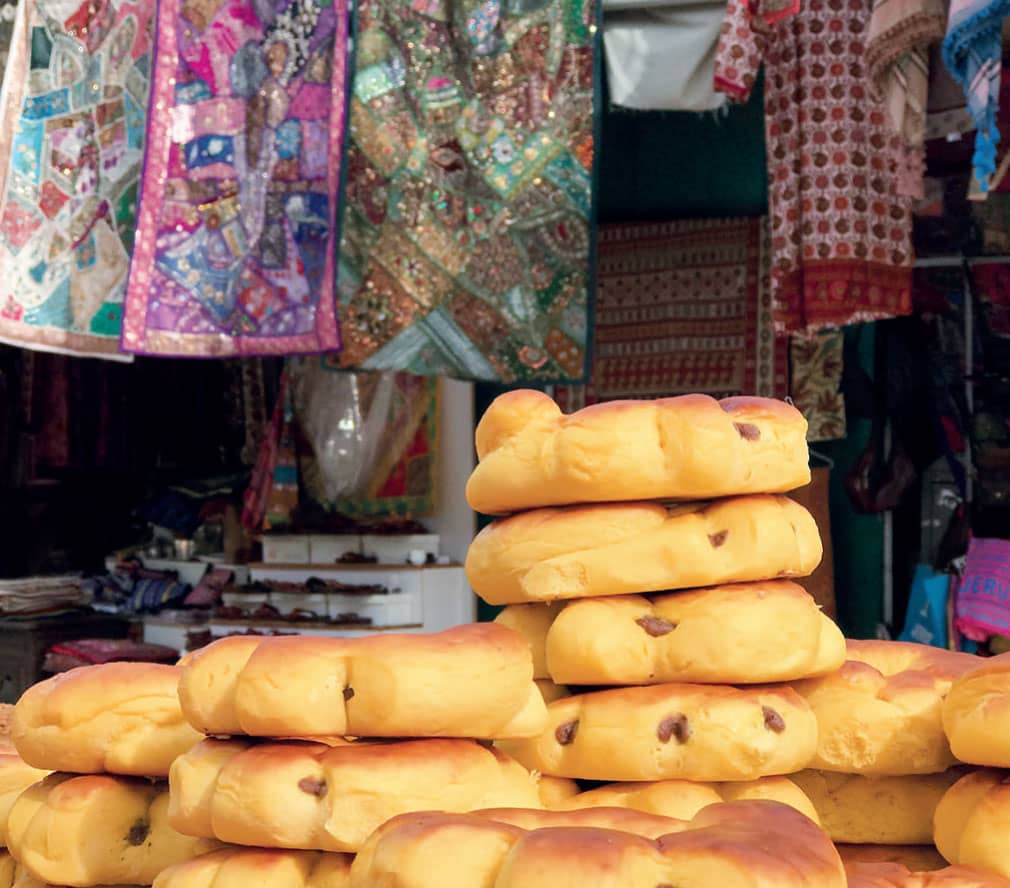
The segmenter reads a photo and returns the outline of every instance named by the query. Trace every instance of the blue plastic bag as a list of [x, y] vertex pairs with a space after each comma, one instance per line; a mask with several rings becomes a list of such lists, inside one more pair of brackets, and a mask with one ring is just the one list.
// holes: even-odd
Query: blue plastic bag
[[944, 573], [938, 573], [928, 566], [920, 564], [916, 569], [910, 593], [905, 625], [899, 637], [900, 641], [915, 642], [947, 649], [949, 643], [947, 613], [950, 584], [950, 576]]

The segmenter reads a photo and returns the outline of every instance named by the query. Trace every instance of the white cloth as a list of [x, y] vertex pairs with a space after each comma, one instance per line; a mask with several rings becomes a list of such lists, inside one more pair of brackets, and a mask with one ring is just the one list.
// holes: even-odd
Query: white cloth
[[615, 105], [638, 110], [710, 111], [723, 107], [726, 97], [715, 91], [713, 85], [716, 47], [725, 12], [725, 2], [676, 3], [669, 0], [604, 0], [604, 45], [610, 101]]

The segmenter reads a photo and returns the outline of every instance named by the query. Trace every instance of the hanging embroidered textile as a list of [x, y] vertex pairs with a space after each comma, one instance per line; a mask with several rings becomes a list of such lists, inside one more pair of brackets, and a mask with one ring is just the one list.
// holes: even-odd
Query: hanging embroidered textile
[[160, 0], [156, 28], [157, 59], [152, 80], [152, 110], [141, 192], [137, 236], [127, 293], [122, 342], [125, 352], [182, 356], [269, 355], [336, 350], [340, 345], [335, 305], [334, 264], [344, 122], [345, 82], [349, 27], [346, 0]]
[[137, 185], [141, 168], [151, 55], [150, 34], [151, 3], [110, 0], [20, 0], [0, 102], [0, 341], [37, 350], [127, 360], [119, 351], [122, 304], [135, 223]]
[[659, 397], [698, 392], [718, 397], [733, 395], [785, 396], [786, 392], [787, 342], [774, 336], [768, 279], [766, 219], [737, 218], [649, 224], [601, 226], [598, 245], [599, 267], [593, 357], [589, 384], [585, 386], [559, 386], [555, 395], [567, 411], [606, 400]]
[[911, 198], [897, 193], [895, 160], [900, 146], [900, 137], [889, 129], [886, 108], [868, 89], [865, 53], [866, 37], [872, 9], [871, 0], [808, 0], [797, 14], [773, 25], [751, 12], [746, 0], [730, 0], [717, 57], [717, 85], [735, 99], [745, 99], [762, 60], [765, 66], [765, 97], [772, 255], [772, 287], [777, 331], [807, 334], [823, 329], [911, 313], [912, 244], [911, 240]]
[[344, 367], [399, 370], [493, 381], [583, 379], [590, 291], [597, 32], [595, 0], [363, 0], [360, 7], [339, 274]]
[[828, 331], [809, 337], [790, 339], [790, 396], [808, 423], [808, 441], [815, 442], [843, 439], [846, 435], [846, 422], [845, 403], [841, 388], [843, 365], [844, 335], [842, 331]]
[[925, 141], [927, 102], [929, 87], [929, 48], [943, 38], [946, 18], [944, 0], [874, 0], [866, 52], [868, 74], [877, 93], [883, 100], [892, 130], [901, 136], [901, 144], [896, 158], [899, 193], [915, 198], [923, 198], [923, 177], [925, 170]]
[[7, 64], [17, 10], [17, 0], [3, 0], [0, 4], [0, 78], [1, 80]]
[[943, 59], [946, 67], [965, 92], [968, 111], [976, 125], [975, 149], [973, 157], [974, 178], [983, 194], [988, 190], [990, 177], [996, 170], [996, 148], [1001, 138], [996, 122], [999, 99], [1002, 59], [1002, 22], [1010, 13], [1010, 0], [951, 0], [946, 35], [943, 44]]

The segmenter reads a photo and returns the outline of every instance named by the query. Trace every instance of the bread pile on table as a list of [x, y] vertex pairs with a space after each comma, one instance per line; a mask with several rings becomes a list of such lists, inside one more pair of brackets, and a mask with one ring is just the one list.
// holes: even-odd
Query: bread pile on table
[[235, 637], [215, 642], [173, 667], [122, 663], [73, 670], [27, 691], [10, 724], [14, 750], [0, 753], [0, 888], [151, 886], [158, 888], [597, 888], [1010, 888], [1010, 655], [990, 661], [915, 645], [847, 641], [796, 581], [817, 568], [822, 545], [812, 516], [784, 494], [809, 481], [805, 420], [791, 405], [752, 397], [718, 401], [702, 396], [596, 406], [565, 417], [543, 393], [513, 392], [495, 402], [477, 428], [478, 465], [467, 488], [471, 505], [498, 518], [473, 541], [466, 568], [475, 592], [504, 609], [495, 623], [465, 625], [436, 635], [371, 635], [363, 638]]

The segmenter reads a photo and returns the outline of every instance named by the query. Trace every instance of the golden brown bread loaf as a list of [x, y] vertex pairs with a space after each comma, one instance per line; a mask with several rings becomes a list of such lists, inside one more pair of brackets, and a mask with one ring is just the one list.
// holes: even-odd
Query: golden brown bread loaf
[[917, 644], [892, 641], [848, 641], [848, 662], [838, 671], [825, 677], [796, 682], [793, 686], [807, 700], [817, 717], [819, 732], [817, 755], [809, 766], [816, 769], [876, 776], [895, 776], [944, 772], [956, 763], [942, 727], [942, 703], [954, 680], [977, 665], [980, 658]]
[[945, 773], [896, 777], [872, 777], [811, 770], [803, 771], [790, 777], [808, 797], [817, 811], [821, 825], [836, 843], [887, 845], [931, 845], [933, 840], [933, 813], [944, 794], [964, 774], [962, 769], [953, 769]]
[[653, 839], [685, 829], [685, 823], [678, 819], [622, 807], [593, 807], [568, 811], [554, 811], [520, 808], [506, 808], [478, 810], [470, 813], [494, 822], [513, 826], [525, 831], [562, 828], [586, 828], [610, 830]]
[[172, 867], [162, 872], [154, 882], [154, 888], [349, 888], [350, 878], [351, 855], [305, 851], [229, 848]]
[[647, 499], [678, 500], [709, 499], [751, 493], [784, 493], [810, 483], [805, 419], [797, 409], [781, 401], [749, 397], [718, 401], [703, 394], [648, 401], [618, 401], [592, 406], [565, 417], [551, 398], [541, 392], [518, 389], [496, 398], [478, 424], [475, 438], [479, 462], [467, 484], [466, 499], [474, 510], [495, 516], [545, 506]]
[[607, 781], [681, 779], [699, 781], [739, 781], [794, 772], [806, 766], [817, 747], [817, 722], [803, 700], [787, 687], [738, 688], [710, 685], [670, 684], [605, 690], [561, 699], [548, 706], [548, 727], [539, 738], [498, 744], [530, 770], [562, 777]]
[[11, 808], [16, 800], [24, 790], [48, 776], [48, 771], [33, 768], [26, 763], [14, 752], [4, 753], [0, 751], [0, 848], [7, 847], [7, 823]]
[[481, 739], [534, 736], [543, 729], [546, 715], [543, 698], [534, 683], [532, 656], [524, 638], [506, 627], [487, 623], [465, 625], [435, 634], [384, 634], [360, 638], [332, 638], [301, 636], [224, 638], [186, 658], [178, 693], [185, 713], [194, 727], [207, 734], [273, 737], [361, 736], [366, 737], [471, 737]]
[[843, 862], [847, 867], [851, 864], [866, 863], [883, 863], [900, 864], [915, 872], [933, 871], [946, 868], [948, 864], [933, 845], [879, 845], [857, 844], [835, 844]]
[[1010, 834], [1010, 786], [1005, 772], [983, 769], [966, 774], [948, 790], [936, 807], [934, 818], [934, 841], [941, 854], [952, 864], [980, 867], [1010, 878], [1010, 856], [1007, 838]]
[[561, 607], [541, 603], [509, 605], [496, 620], [517, 629], [530, 644], [535, 660], [555, 682], [574, 685], [632, 685], [677, 682], [734, 684], [764, 684], [822, 675], [840, 668], [846, 657], [845, 641], [838, 626], [820, 611], [812, 597], [797, 584], [782, 579], [672, 593], [650, 597], [630, 595], [575, 600]]
[[[473, 815], [416, 814], [394, 819], [375, 832], [352, 865], [351, 888], [471, 888], [478, 885], [499, 888], [644, 888], [712, 886], [726, 888], [845, 888], [845, 875], [836, 851], [816, 825], [787, 806], [761, 801], [711, 805], [691, 821], [679, 823], [675, 831], [654, 840], [611, 828], [545, 825], [537, 829], [536, 817], [522, 816], [522, 827]], [[549, 824], [553, 817], [541, 814], [542, 822]]]
[[979, 662], [977, 668], [960, 676], [953, 684], [943, 705], [943, 724], [954, 755], [963, 762], [998, 767], [1010, 767], [1010, 654], [1002, 654]]
[[63, 886], [128, 885], [149, 885], [162, 869], [214, 849], [216, 843], [181, 835], [168, 824], [168, 794], [165, 786], [126, 777], [52, 775], [26, 790], [13, 805], [8, 822], [8, 840], [11, 853], [29, 875], [41, 881]]
[[955, 866], [927, 872], [913, 872], [907, 867], [897, 863], [869, 863], [865, 862], [845, 865], [849, 888], [1010, 888], [1010, 881], [998, 875], [981, 869]]
[[81, 773], [106, 773], [165, 778], [173, 760], [200, 740], [200, 735], [186, 722], [179, 705], [178, 688], [181, 669], [170, 665], [122, 662], [78, 668], [46, 680], [28, 689], [16, 705], [11, 732], [21, 758], [36, 768]]
[[783, 496], [749, 496], [703, 504], [696, 503], [668, 509], [661, 505], [643, 502], [536, 510], [493, 522], [479, 533], [468, 550], [465, 567], [472, 589], [489, 604], [496, 605], [644, 593], [807, 575], [819, 564], [823, 548], [815, 521], [803, 507]]
[[376, 743], [356, 743], [334, 747], [313, 743], [253, 744], [246, 741], [205, 741], [176, 761], [172, 768], [170, 822], [181, 832], [240, 845], [342, 852], [355, 852], [377, 825], [399, 814], [421, 810], [467, 811], [489, 807], [541, 807], [536, 778], [504, 754], [471, 741], [434, 739]]
[[572, 795], [549, 807], [561, 810], [572, 810], [597, 807], [614, 808], [627, 808], [681, 820], [690, 820], [708, 805], [735, 801], [758, 800], [773, 801], [788, 805], [817, 823], [819, 819], [814, 806], [797, 785], [786, 777], [765, 777], [754, 781], [719, 783], [698, 783], [680, 780], [616, 783]]
[[563, 602], [545, 603], [536, 603], [511, 605], [503, 609], [497, 616], [494, 622], [512, 629], [524, 638], [530, 646], [533, 661], [534, 675], [537, 680], [549, 680], [551, 676], [547, 666], [546, 643], [548, 632], [554, 620], [564, 606]]
[[0, 704], [0, 752], [5, 751], [12, 751], [14, 748], [13, 740], [11, 734], [14, 710], [14, 704]]
[[543, 808], [552, 810], [565, 808], [568, 801], [581, 793], [577, 782], [569, 778], [563, 778], [544, 775], [540, 775], [538, 779], [538, 790], [539, 798]]
[[[0, 888], [53, 888], [50, 883], [44, 882], [33, 877], [20, 866], [8, 852], [0, 850]], [[110, 886], [93, 886], [93, 888], [110, 888]]]

